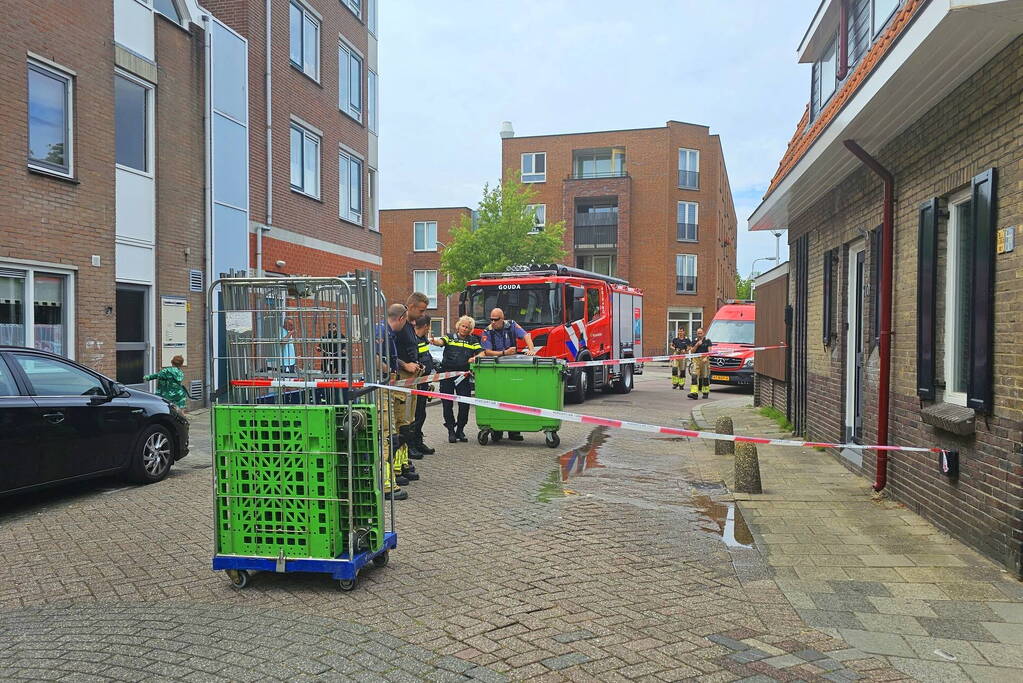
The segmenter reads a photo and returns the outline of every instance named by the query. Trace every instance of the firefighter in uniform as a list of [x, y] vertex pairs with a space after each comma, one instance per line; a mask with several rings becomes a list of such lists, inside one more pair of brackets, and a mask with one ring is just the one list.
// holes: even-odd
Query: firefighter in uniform
[[[424, 376], [435, 372], [434, 361], [429, 349], [429, 344], [431, 316], [424, 313], [416, 320], [415, 331], [417, 338], [418, 363], [422, 366]], [[411, 447], [417, 451], [427, 455], [435, 454], [435, 450], [424, 443], [424, 437], [422, 429], [425, 422], [427, 402], [426, 397], [419, 396], [417, 401], [410, 431]], [[432, 384], [418, 385], [416, 388], [432, 391]]]
[[[431, 338], [430, 343], [444, 348], [442, 366], [443, 372], [464, 371], [470, 370], [470, 363], [483, 354], [480, 338], [472, 333], [475, 322], [471, 316], [461, 316], [456, 323], [456, 333], [446, 335], [441, 338]], [[453, 400], [443, 400], [444, 424], [448, 431], [448, 443], [464, 442], [468, 440], [464, 433], [470, 406], [459, 402], [456, 419]], [[469, 397], [472, 393], [472, 382], [469, 374], [440, 380], [440, 392]]]
[[[386, 467], [385, 471], [384, 494], [386, 499], [405, 500], [409, 495], [399, 487], [409, 484], [410, 480], [401, 475], [401, 465], [407, 461], [407, 449], [397, 432], [399, 425], [399, 416], [404, 410], [404, 405], [399, 405], [399, 397], [404, 397], [404, 393], [393, 391], [385, 391], [378, 395], [381, 425], [388, 430], [385, 446]], [[405, 305], [393, 304], [387, 308], [386, 320], [377, 324], [376, 333], [379, 354], [381, 358], [387, 357], [387, 365], [381, 368], [387, 373], [389, 381], [396, 379], [401, 362], [398, 356], [397, 335], [407, 322]]]
[[[708, 355], [691, 359], [693, 371], [691, 379], [690, 392], [687, 396], [691, 399], [698, 399], [701, 394], [704, 399], [709, 399], [710, 387], [710, 359]], [[701, 327], [697, 331], [690, 348], [690, 353], [708, 353], [712, 344], [710, 339], [705, 337], [704, 331]]]
[[[408, 360], [417, 367], [414, 371], [407, 368], [399, 368], [399, 376], [403, 379], [410, 379], [422, 375], [422, 368], [419, 364], [419, 340], [415, 331], [418, 319], [424, 315], [430, 301], [426, 294], [419, 292], [414, 292], [408, 296], [406, 303], [407, 315], [407, 323], [405, 327], [399, 334], [398, 342], [399, 356], [402, 360]], [[416, 395], [405, 395], [406, 400], [405, 407], [407, 412], [401, 434], [405, 440], [408, 447], [408, 456], [412, 459], [420, 459], [424, 458], [424, 452], [418, 449], [412, 435], [411, 431], [418, 404], [426, 402], [426, 398]]]
[[[688, 359], [680, 358], [672, 361], [672, 389], [679, 389], [684, 391], [686, 378], [686, 370], [688, 363]], [[671, 341], [671, 350], [673, 355], [686, 354], [692, 342], [680, 327], [675, 337]]]

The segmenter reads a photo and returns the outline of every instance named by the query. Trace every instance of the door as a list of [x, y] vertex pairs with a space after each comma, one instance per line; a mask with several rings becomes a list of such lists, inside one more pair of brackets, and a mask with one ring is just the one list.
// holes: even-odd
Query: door
[[142, 377], [152, 372], [150, 358], [148, 287], [118, 285], [116, 292], [116, 380], [127, 386], [147, 391], [148, 386]]
[[38, 445], [39, 416], [32, 398], [20, 392], [13, 375], [1, 357], [0, 359], [0, 475], [0, 492], [13, 490], [40, 483], [42, 475]]
[[128, 406], [115, 406], [108, 395], [107, 387], [100, 377], [72, 363], [42, 355], [14, 353], [10, 355], [36, 405], [33, 423], [40, 425], [35, 446], [38, 450], [41, 481], [55, 481], [110, 469], [128, 449], [133, 432], [130, 427], [132, 417]]
[[864, 269], [864, 244], [859, 242], [850, 247], [848, 255], [847, 315], [846, 326], [846, 387], [845, 440], [859, 443], [862, 435], [862, 395], [863, 337]]

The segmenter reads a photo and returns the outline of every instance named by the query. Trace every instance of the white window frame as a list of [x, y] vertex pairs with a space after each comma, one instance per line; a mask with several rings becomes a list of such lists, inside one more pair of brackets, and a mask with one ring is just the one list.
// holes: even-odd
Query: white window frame
[[444, 324], [445, 322], [444, 318], [436, 317], [431, 319], [431, 333], [434, 337], [438, 337], [443, 336], [444, 332]]
[[[339, 40], [338, 49], [338, 65], [339, 93], [338, 104], [339, 110], [359, 122], [363, 122], [363, 95], [365, 90], [363, 74], [366, 70], [364, 56], [352, 46], [343, 40]], [[353, 62], [358, 64], [358, 76], [357, 80], [359, 89], [357, 105], [353, 104], [351, 99], [352, 69]], [[342, 77], [346, 77], [347, 87], [342, 86]]]
[[0, 260], [0, 270], [4, 269], [23, 272], [25, 276], [23, 310], [25, 329], [25, 348], [35, 348], [35, 338], [34, 302], [35, 302], [34, 282], [36, 274], [59, 276], [64, 278], [65, 292], [65, 307], [64, 316], [66, 352], [62, 357], [72, 360], [76, 358], [75, 278], [78, 270], [39, 262], [16, 259]]
[[[366, 169], [365, 158], [342, 146], [339, 150], [339, 218], [362, 227], [365, 210], [365, 173]], [[359, 205], [357, 210], [352, 207], [350, 198], [351, 186], [351, 174], [353, 165], [358, 165], [358, 185]], [[341, 168], [347, 171], [342, 179]]]
[[[320, 56], [322, 25], [322, 17], [308, 5], [298, 0], [289, 0], [289, 63], [297, 70], [315, 81], [320, 83], [320, 66], [321, 60]], [[296, 62], [291, 57], [290, 32], [290, 6], [296, 7], [302, 14], [302, 47], [300, 51], [302, 55], [302, 63]], [[312, 67], [312, 74], [305, 63], [306, 23], [307, 19], [311, 19], [316, 26], [316, 40], [315, 63]]]
[[[533, 152], [522, 153], [520, 162], [521, 180], [522, 183], [539, 183], [546, 182], [547, 168], [545, 151]], [[543, 156], [544, 160], [544, 171], [540, 173], [535, 172], [536, 162], [536, 156]], [[529, 157], [529, 171], [527, 171], [526, 161]]]
[[366, 17], [366, 23], [369, 33], [374, 36], [377, 36], [378, 32], [378, 0], [367, 0]]
[[[428, 302], [428, 310], [437, 310], [439, 298], [437, 291], [438, 271], [430, 269], [413, 270], [413, 285], [414, 291], [422, 292], [432, 299]], [[430, 273], [434, 274], [433, 275], [432, 283], [433, 281], [432, 295], [428, 286], [420, 287], [419, 277], [425, 278], [422, 284], [428, 283]]]
[[[678, 153], [678, 171], [683, 172], [681, 171], [696, 173], [697, 180], [696, 184], [692, 186], [688, 185], [684, 186], [679, 182], [680, 189], [699, 189], [700, 157], [700, 150], [691, 148], [679, 148]], [[683, 167], [683, 156], [684, 152], [687, 160], [691, 158], [695, 160], [695, 168]], [[688, 163], [684, 165], [688, 166]]]
[[371, 167], [367, 167], [366, 180], [366, 190], [368, 214], [367, 227], [372, 230], [379, 232], [379, 212], [378, 205], [379, 183], [379, 177], [377, 169]]
[[[698, 282], [698, 257], [696, 254], [680, 253], [676, 255], [676, 286], [675, 291], [676, 295], [692, 295], [698, 293], [699, 289]], [[694, 287], [692, 291], [678, 291], [677, 280], [680, 277], [686, 277], [686, 272], [681, 272], [686, 270], [685, 266], [679, 267], [684, 263], [689, 262], [690, 258], [692, 265], [692, 273], [694, 280]]]
[[28, 157], [27, 143], [30, 123], [26, 117], [26, 159], [28, 167], [41, 172], [67, 178], [74, 178], [74, 90], [76, 73], [55, 63], [30, 55], [26, 64], [26, 79], [25, 83], [26, 107], [26, 116], [30, 105], [28, 89], [28, 71], [33, 68], [48, 72], [54, 76], [66, 82], [65, 95], [65, 105], [67, 114], [65, 124], [65, 133], [67, 142], [66, 155], [67, 167], [66, 171], [41, 161], [33, 160]]
[[366, 86], [367, 94], [366, 106], [367, 110], [367, 122], [369, 131], [377, 136], [379, 130], [379, 112], [378, 108], [379, 100], [379, 77], [375, 70], [366, 68], [367, 78]]
[[669, 308], [666, 317], [668, 333], [669, 337], [667, 347], [670, 351], [670, 338], [673, 322], [681, 322], [686, 323], [689, 327], [687, 334], [694, 335], [697, 329], [703, 327], [703, 309], [694, 307], [692, 308]]
[[886, 28], [892, 18], [898, 11], [902, 4], [901, 0], [896, 0], [893, 8], [889, 14], [885, 17], [881, 18], [877, 17], [877, 5], [879, 0], [871, 0], [870, 4], [871, 18], [871, 35], [874, 40]]
[[[293, 184], [290, 185], [292, 191], [316, 199], [320, 199], [322, 192], [322, 133], [306, 126], [293, 118], [290, 123], [289, 134], [289, 156], [290, 154], [290, 130], [296, 130], [303, 134], [302, 157], [303, 186], [299, 187]], [[305, 169], [305, 143], [308, 139], [316, 142], [317, 149], [316, 170], [316, 193], [309, 192], [306, 186]], [[289, 166], [289, 183], [290, 181], [290, 164]]]
[[546, 226], [546, 204], [528, 204], [526, 208], [533, 212], [534, 218], [534, 227], [529, 232], [529, 234], [536, 234], [543, 231]]
[[969, 321], [958, 321], [953, 313], [958, 308], [955, 304], [957, 285], [961, 271], [957, 250], [953, 245], [957, 244], [960, 231], [964, 229], [959, 223], [956, 208], [972, 200], [972, 191], [966, 190], [950, 197], [947, 206], [949, 217], [947, 223], [946, 248], [944, 344], [944, 366], [945, 388], [942, 401], [966, 407], [967, 403], [967, 392], [954, 390], [954, 379], [958, 374], [956, 341], [959, 325], [969, 325]]
[[694, 201], [677, 201], [677, 224], [686, 223], [690, 221], [681, 221], [680, 211], [684, 205], [692, 208], [692, 225], [696, 226], [696, 236], [691, 239], [679, 239], [676, 231], [677, 242], [698, 242], [699, 238], [699, 203]]
[[[145, 101], [146, 113], [146, 170], [142, 170], [121, 164], [115, 163], [116, 168], [128, 172], [150, 178], [155, 178], [155, 89], [154, 85], [142, 79], [136, 77], [120, 69], [115, 69], [115, 78], [120, 77], [143, 87], [146, 92]], [[116, 154], [116, 114], [115, 116], [115, 150]]]
[[[413, 251], [418, 252], [437, 252], [438, 221], [434, 220], [425, 220], [423, 221], [413, 221]], [[423, 248], [417, 247], [417, 235], [421, 225], [423, 229]], [[433, 245], [431, 249], [429, 246], [429, 226], [433, 225]]]
[[[818, 70], [819, 76], [817, 84], [818, 89], [817, 98], [820, 107], [818, 111], [822, 111], [827, 104], [837, 91], [837, 85], [838, 81], [837, 77], [839, 36], [838, 38], [837, 32], [828, 45], [830, 49], [826, 49], [822, 57], [818, 61]], [[829, 72], [830, 76], [826, 80], [826, 74], [825, 65], [829, 63], [832, 65]], [[825, 80], [829, 81], [830, 85], [825, 86]], [[827, 57], [830, 53], [830, 59]]]
[[341, 3], [348, 7], [349, 10], [357, 17], [361, 20], [362, 18], [362, 5], [361, 0], [341, 0]]

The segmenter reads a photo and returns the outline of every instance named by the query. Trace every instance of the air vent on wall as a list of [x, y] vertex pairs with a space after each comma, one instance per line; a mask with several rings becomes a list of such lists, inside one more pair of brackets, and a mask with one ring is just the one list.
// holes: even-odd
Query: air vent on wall
[[189, 390], [188, 388], [189, 397], [194, 400], [203, 400], [203, 384], [202, 380], [193, 380], [189, 382]]
[[189, 290], [193, 292], [204, 292], [204, 279], [202, 270], [189, 270]]

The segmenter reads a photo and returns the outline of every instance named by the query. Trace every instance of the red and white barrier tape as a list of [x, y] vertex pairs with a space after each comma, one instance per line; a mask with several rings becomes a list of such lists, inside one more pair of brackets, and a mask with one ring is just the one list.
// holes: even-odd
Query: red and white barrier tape
[[609, 366], [626, 364], [665, 361], [713, 356], [728, 357], [753, 352], [784, 348], [786, 344], [767, 346], [743, 348], [730, 351], [719, 351], [699, 353], [644, 357], [570, 362], [566, 364], [568, 368], [582, 367]]
[[354, 388], [360, 388], [365, 386], [364, 382], [360, 380], [350, 382], [343, 380], [309, 380], [274, 378], [255, 378], [251, 379], [235, 379], [230, 382], [231, 386], [242, 388], [266, 388], [275, 387], [309, 389], [314, 388], [331, 388], [335, 389]]
[[430, 383], [441, 380], [462, 376], [469, 375], [470, 371], [452, 371], [450, 372], [436, 373], [393, 382], [390, 386], [398, 386], [403, 387], [414, 386], [419, 384]]
[[911, 446], [847, 444], [803, 441], [787, 439], [774, 439], [691, 430], [573, 413], [473, 397], [378, 384], [367, 383], [366, 386], [464, 403], [476, 406], [529, 415], [552, 418], [560, 420], [636, 431], [719, 441], [793, 447], [835, 448], [865, 450], [942, 453], [946, 450], [934, 447], [915, 447]]

